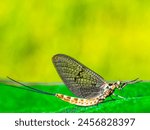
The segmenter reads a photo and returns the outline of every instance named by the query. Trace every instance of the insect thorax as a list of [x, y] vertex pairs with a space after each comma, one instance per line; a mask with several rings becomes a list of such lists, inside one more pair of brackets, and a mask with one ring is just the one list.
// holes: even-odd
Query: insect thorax
[[117, 86], [119, 85], [115, 83], [111, 84], [112, 83], [108, 84], [106, 84], [108, 83], [104, 84], [103, 90], [104, 88], [103, 94], [100, 95], [100, 98], [104, 98], [104, 99], [109, 96], [114, 92], [115, 88], [119, 87]]

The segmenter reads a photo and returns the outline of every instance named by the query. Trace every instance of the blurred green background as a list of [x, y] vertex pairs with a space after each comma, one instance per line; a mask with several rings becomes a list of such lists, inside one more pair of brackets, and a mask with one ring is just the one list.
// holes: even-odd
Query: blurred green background
[[0, 1], [0, 78], [3, 79], [9, 76], [22, 81], [31, 82], [52, 82], [61, 81], [52, 64], [51, 58], [54, 54], [63, 53], [71, 56], [77, 59], [87, 66], [101, 75], [108, 80], [124, 80], [133, 79], [138, 77], [141, 79], [148, 80], [150, 73], [150, 18], [150, 0], [126, 0], [122, 1], [116, 0], [45, 0], [41, 1], [35, 0], [27, 0], [23, 1], [17, 0], [6, 0], [4, 1]]

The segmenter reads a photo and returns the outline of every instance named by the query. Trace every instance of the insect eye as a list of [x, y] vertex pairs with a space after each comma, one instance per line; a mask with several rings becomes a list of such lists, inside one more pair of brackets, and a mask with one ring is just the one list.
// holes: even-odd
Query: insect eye
[[109, 89], [109, 86], [105, 87], [108, 89]]
[[109, 82], [109, 86], [112, 86], [114, 84], [110, 83]]

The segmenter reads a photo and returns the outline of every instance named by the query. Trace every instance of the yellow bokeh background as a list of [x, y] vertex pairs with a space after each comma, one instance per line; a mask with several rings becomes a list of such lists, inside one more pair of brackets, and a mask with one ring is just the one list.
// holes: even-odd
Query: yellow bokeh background
[[44, 82], [54, 82], [61, 81], [51, 61], [52, 56], [58, 53], [68, 54], [78, 60], [102, 76], [107, 80], [126, 80], [133, 79], [138, 77], [144, 80], [148, 80], [150, 73], [150, 0], [126, 0], [122, 1], [116, 0], [45, 0], [41, 1], [37, 0], [27, 0], [23, 1], [19, 0], [7, 0], [3, 1], [0, 1], [0, 78], [5, 79], [7, 75], [20, 81]]

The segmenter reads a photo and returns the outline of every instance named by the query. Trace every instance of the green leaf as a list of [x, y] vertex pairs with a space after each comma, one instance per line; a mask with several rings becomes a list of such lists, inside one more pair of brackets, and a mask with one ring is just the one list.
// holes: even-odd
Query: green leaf
[[[20, 86], [8, 85], [8, 83], [1, 82], [0, 85], [0, 113], [4, 112], [13, 113], [11, 112], [20, 113], [18, 112], [24, 113], [28, 113], [26, 112], [32, 113], [36, 112], [39, 113], [43, 112], [48, 113], [110, 113], [126, 113], [135, 112], [137, 113], [150, 112], [150, 82], [142, 82], [130, 85], [127, 85], [124, 89], [115, 91], [115, 93], [126, 98], [122, 99], [112, 96], [115, 100], [113, 100], [109, 97], [102, 103], [99, 104], [94, 106], [84, 107], [73, 105], [63, 101], [57, 98], [57, 97], [45, 95], [33, 92], [27, 91], [25, 91], [21, 89], [17, 89], [16, 87], [22, 87], [24, 86]], [[53, 93], [61, 93], [67, 95], [73, 96], [73, 95], [65, 85], [61, 84], [40, 84], [36, 83], [38, 84], [26, 84], [29, 85], [35, 88], [45, 91]]]

